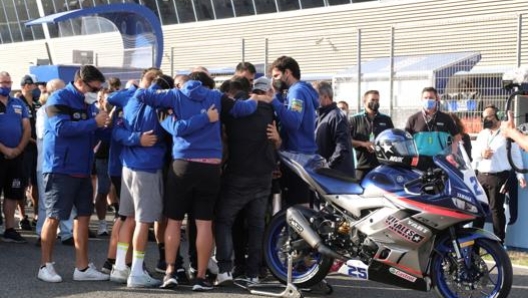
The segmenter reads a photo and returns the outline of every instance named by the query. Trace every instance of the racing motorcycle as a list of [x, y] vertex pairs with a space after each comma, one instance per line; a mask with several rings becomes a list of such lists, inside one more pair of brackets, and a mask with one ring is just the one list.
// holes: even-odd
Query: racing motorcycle
[[264, 244], [265, 260], [271, 273], [281, 282], [286, 283], [288, 278], [288, 259], [291, 263], [291, 283], [300, 288], [310, 288], [323, 281], [336, 261], [342, 263], [338, 272], [355, 279], [376, 281], [400, 287], [423, 291], [434, 291], [441, 297], [507, 297], [512, 285], [512, 268], [510, 260], [499, 239], [494, 234], [478, 229], [467, 227], [475, 218], [485, 216], [489, 211], [488, 200], [471, 167], [467, 155], [462, 146], [449, 146], [443, 154], [433, 157], [436, 167], [423, 172], [413, 168], [417, 157], [416, 145], [409, 134], [399, 129], [385, 130], [375, 139], [375, 151], [381, 165], [367, 174], [362, 181], [358, 182], [328, 168], [323, 158], [317, 155], [309, 155], [286, 152], [279, 152], [282, 161], [314, 189], [321, 202], [319, 210], [293, 206], [275, 215], [269, 224], [265, 234]]

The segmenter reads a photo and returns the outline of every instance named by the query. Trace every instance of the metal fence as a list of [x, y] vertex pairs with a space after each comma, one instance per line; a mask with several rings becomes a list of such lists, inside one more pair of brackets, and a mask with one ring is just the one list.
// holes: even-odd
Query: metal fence
[[[361, 94], [370, 89], [379, 89], [382, 97], [381, 111], [391, 115], [397, 127], [403, 127], [408, 116], [419, 110], [421, 89], [432, 85], [439, 90], [443, 110], [457, 114], [464, 122], [468, 133], [476, 133], [481, 129], [480, 117], [483, 107], [493, 103], [501, 109], [508, 94], [501, 86], [502, 73], [528, 62], [522, 51], [523, 41], [528, 40], [524, 15], [503, 14], [492, 17], [472, 18], [447, 18], [440, 21], [399, 23], [385, 28], [344, 28], [329, 30], [276, 34], [269, 33], [268, 37], [235, 38], [180, 44], [170, 49], [170, 66], [172, 74], [183, 68], [190, 68], [197, 65], [212, 66], [234, 66], [241, 61], [262, 63], [266, 66], [279, 56], [284, 55], [292, 56], [299, 62], [303, 76], [307, 77], [311, 74], [334, 76], [335, 99], [348, 101], [352, 114], [361, 108]], [[183, 54], [192, 51], [192, 56]]]

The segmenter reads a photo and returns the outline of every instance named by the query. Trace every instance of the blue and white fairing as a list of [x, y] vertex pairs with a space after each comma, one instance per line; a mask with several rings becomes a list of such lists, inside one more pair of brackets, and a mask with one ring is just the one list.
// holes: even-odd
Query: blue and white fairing
[[484, 191], [475, 174], [475, 170], [471, 166], [470, 160], [461, 143], [460, 143], [455, 152], [451, 150], [450, 145], [444, 154], [433, 157], [435, 164], [445, 171], [449, 178], [447, 181], [445, 193], [451, 195], [453, 203], [457, 208], [474, 214], [479, 213], [486, 216], [489, 212], [489, 204], [488, 199]]

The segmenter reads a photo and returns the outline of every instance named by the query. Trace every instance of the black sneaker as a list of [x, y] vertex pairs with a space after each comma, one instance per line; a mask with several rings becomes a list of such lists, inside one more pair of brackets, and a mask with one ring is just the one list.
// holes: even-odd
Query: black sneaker
[[166, 274], [163, 279], [163, 282], [160, 288], [167, 289], [172, 289], [178, 286], [178, 282], [177, 277], [175, 273], [169, 273], [171, 274]]
[[232, 274], [233, 278], [245, 277], [245, 266], [236, 266], [234, 269]]
[[24, 243], [28, 242], [14, 229], [13, 228], [5, 230], [2, 238], [4, 242], [20, 243]]
[[192, 290], [194, 291], [198, 291], [200, 292], [212, 290], [214, 288], [212, 284], [210, 282], [203, 278], [196, 278]]
[[113, 264], [108, 260], [106, 260], [101, 269], [101, 273], [102, 272], [106, 274], [110, 274], [112, 270], [113, 266]]
[[166, 270], [166, 261], [164, 260], [158, 260], [157, 265], [155, 269], [156, 272], [160, 273], [165, 274]]
[[185, 271], [185, 269], [181, 268], [176, 270], [176, 275], [178, 282], [178, 283], [188, 285], [190, 284], [190, 281]]
[[19, 225], [21, 230], [31, 231], [32, 229], [32, 228], [31, 224], [27, 215], [23, 218], [25, 219], [20, 220]]
[[75, 245], [73, 237], [69, 237], [71, 238], [67, 238], [66, 240], [61, 240], [61, 243], [64, 245], [69, 246], [73, 246]]
[[92, 239], [97, 238], [97, 237], [96, 233], [91, 230], [88, 230], [88, 235], [90, 239]]

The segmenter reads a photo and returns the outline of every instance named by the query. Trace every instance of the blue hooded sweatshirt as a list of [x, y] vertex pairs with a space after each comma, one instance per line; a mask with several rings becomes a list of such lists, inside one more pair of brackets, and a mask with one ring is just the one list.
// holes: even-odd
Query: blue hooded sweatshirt
[[282, 94], [277, 94], [271, 103], [275, 110], [281, 126], [281, 136], [283, 139], [283, 144], [282, 146], [284, 150], [292, 151], [309, 154], [314, 154], [318, 150], [315, 140], [315, 132], [316, 110], [319, 105], [318, 99], [319, 97], [315, 89], [309, 84], [303, 81], [299, 81], [289, 87], [286, 99], [284, 99]]
[[45, 106], [48, 119], [45, 123], [43, 139], [43, 162], [42, 169], [43, 173], [57, 173], [78, 176], [89, 177], [91, 170], [94, 156], [93, 149], [95, 141], [95, 132], [98, 128], [94, 118], [97, 114], [96, 106], [84, 103], [85, 95], [78, 91], [71, 82], [66, 87], [53, 93], [49, 98]]
[[256, 111], [257, 102], [253, 100], [241, 101], [234, 101], [216, 90], [211, 90], [202, 86], [200, 81], [189, 80], [181, 90], [175, 89], [161, 91], [141, 89], [136, 92], [135, 97], [149, 105], [157, 107], [173, 109], [173, 116], [169, 117], [162, 122], [163, 128], [173, 135], [173, 146], [172, 155], [173, 159], [216, 158], [222, 158], [222, 146], [220, 121], [209, 122], [207, 111], [213, 104], [220, 114], [228, 114], [238, 117], [249, 115]]
[[[135, 171], [141, 171], [154, 173], [161, 169], [163, 165], [163, 159], [166, 148], [164, 141], [164, 136], [165, 132], [159, 123], [158, 117], [155, 109], [136, 99], [133, 95], [136, 90], [134, 87], [112, 94], [108, 99], [109, 103], [119, 107], [123, 107], [122, 122], [118, 125], [114, 126], [113, 139], [124, 145], [121, 154], [123, 166]], [[158, 138], [157, 143], [151, 147], [143, 147], [140, 143], [141, 134], [152, 130]]]

